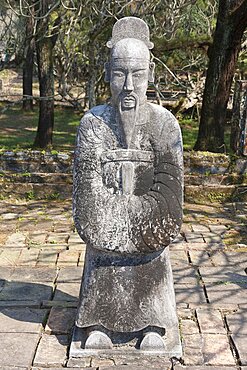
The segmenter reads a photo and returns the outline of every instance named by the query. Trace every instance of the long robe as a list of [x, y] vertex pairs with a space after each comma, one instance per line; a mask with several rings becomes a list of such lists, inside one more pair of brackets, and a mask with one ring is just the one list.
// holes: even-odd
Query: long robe
[[87, 243], [87, 248], [76, 325], [81, 328], [96, 325], [101, 325], [110, 330], [120, 332], [138, 331], [148, 326], [157, 326], [165, 329], [177, 323], [173, 285], [168, 246], [178, 233], [182, 222], [183, 170], [182, 142], [180, 128], [174, 116], [164, 108], [150, 103], [140, 106], [139, 116], [134, 128], [133, 139], [129, 148], [124, 148], [122, 132], [115, 110], [111, 105], [96, 106], [84, 116], [79, 127], [75, 155], [73, 209], [75, 224], [80, 236]]

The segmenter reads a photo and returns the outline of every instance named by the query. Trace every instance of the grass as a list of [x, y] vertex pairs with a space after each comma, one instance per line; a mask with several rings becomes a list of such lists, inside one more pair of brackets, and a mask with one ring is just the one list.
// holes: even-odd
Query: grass
[[[183, 138], [183, 142], [184, 150], [193, 150], [197, 137], [199, 128], [199, 124], [198, 120], [192, 119], [185, 116], [179, 119], [179, 123], [181, 128]], [[228, 153], [230, 152], [230, 127], [228, 124], [225, 129], [225, 142], [226, 148], [225, 152]]]
[[192, 150], [196, 141], [198, 132], [198, 129], [199, 125], [197, 120], [191, 119], [185, 117], [185, 118], [180, 119], [179, 122], [181, 129], [183, 138], [183, 142], [184, 150]]
[[[4, 150], [23, 149], [28, 149], [32, 147], [36, 133], [38, 121], [38, 109], [36, 106], [33, 112], [23, 112], [20, 106], [14, 106], [1, 113], [3, 107], [0, 106], [0, 148]], [[53, 136], [53, 149], [60, 151], [73, 150], [74, 146], [77, 127], [79, 125], [81, 114], [77, 113], [72, 108], [63, 108], [57, 107], [55, 110], [55, 120]]]
[[[32, 148], [37, 128], [38, 120], [38, 107], [35, 107], [33, 112], [26, 112], [22, 111], [21, 107], [17, 105], [10, 107], [3, 112], [3, 106], [0, 102], [0, 149], [4, 150], [25, 149]], [[56, 107], [55, 112], [55, 120], [53, 136], [53, 150], [62, 151], [73, 150], [75, 142], [76, 133], [82, 114], [75, 112], [72, 108]], [[179, 121], [183, 136], [184, 150], [192, 150], [196, 140], [198, 132], [198, 121], [194, 119], [183, 117]], [[229, 147], [229, 133], [226, 132], [227, 147]]]

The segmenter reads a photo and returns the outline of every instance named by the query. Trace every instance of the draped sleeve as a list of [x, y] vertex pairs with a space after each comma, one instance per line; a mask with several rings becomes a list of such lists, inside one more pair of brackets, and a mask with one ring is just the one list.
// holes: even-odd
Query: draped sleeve
[[132, 239], [135, 245], [143, 245], [143, 248], [150, 251], [157, 250], [170, 244], [177, 235], [180, 229], [182, 223], [183, 189], [183, 150], [181, 132], [179, 125], [174, 116], [170, 112], [163, 108], [156, 106], [151, 116], [153, 117], [152, 123], [149, 127], [153, 150], [155, 155], [154, 164], [153, 184], [147, 192], [139, 198], [135, 197], [130, 201], [130, 215], [132, 227]]

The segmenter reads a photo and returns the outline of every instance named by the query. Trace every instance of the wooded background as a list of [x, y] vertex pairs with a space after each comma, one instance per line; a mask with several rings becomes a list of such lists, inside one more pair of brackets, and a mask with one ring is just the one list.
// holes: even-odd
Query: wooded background
[[[167, 99], [174, 102], [170, 107], [176, 115], [189, 113], [197, 115], [199, 130], [194, 149], [215, 152], [225, 152], [225, 129], [230, 96], [232, 95], [235, 81], [247, 79], [247, 0], [113, 0], [36, 0], [0, 0], [0, 70], [13, 69], [22, 69], [23, 75], [22, 107], [24, 111], [32, 110], [34, 101], [39, 101], [39, 116], [34, 147], [41, 148], [51, 147], [54, 127], [54, 102], [59, 101], [70, 105], [82, 112], [106, 100], [109, 95], [109, 88], [104, 82], [104, 63], [108, 58], [108, 50], [105, 43], [110, 39], [112, 27], [116, 20], [125, 16], [137, 16], [146, 21], [150, 27], [151, 39], [155, 46], [152, 52], [152, 59], [156, 64], [156, 76], [154, 85], [150, 86], [149, 93], [159, 104], [168, 105]], [[37, 97], [33, 92], [33, 79], [37, 75], [40, 93]], [[232, 140], [232, 150], [236, 152], [236, 140]]]

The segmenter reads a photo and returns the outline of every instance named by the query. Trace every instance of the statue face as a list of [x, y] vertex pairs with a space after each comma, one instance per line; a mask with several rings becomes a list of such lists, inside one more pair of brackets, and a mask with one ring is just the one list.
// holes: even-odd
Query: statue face
[[136, 107], [137, 99], [141, 102], [146, 100], [146, 92], [148, 84], [149, 63], [144, 63], [139, 61], [139, 60], [123, 58], [123, 59], [114, 62], [112, 66], [111, 73], [111, 77], [110, 84], [112, 96], [114, 103], [120, 102], [123, 109], [126, 109]]
[[138, 104], [146, 101], [146, 91], [148, 86], [148, 82], [150, 70], [149, 51], [144, 43], [133, 39], [125, 39], [118, 42], [112, 51], [110, 71], [110, 85], [112, 97], [114, 105], [120, 104], [121, 109], [125, 110], [133, 108]]

